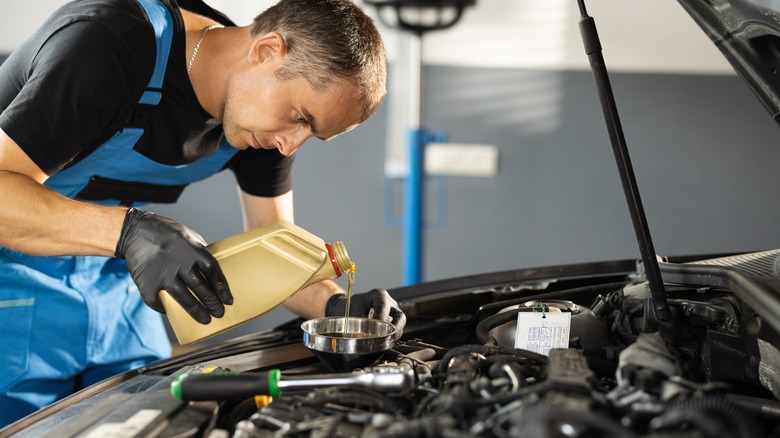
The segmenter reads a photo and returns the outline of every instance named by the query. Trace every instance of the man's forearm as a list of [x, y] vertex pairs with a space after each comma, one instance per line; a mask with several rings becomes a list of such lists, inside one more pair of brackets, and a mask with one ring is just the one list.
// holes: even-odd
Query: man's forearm
[[0, 219], [0, 245], [21, 252], [32, 255], [56, 256], [61, 255], [84, 255], [113, 256], [127, 209], [122, 207], [107, 207], [69, 199], [40, 184], [26, 175], [10, 171], [0, 171]]
[[345, 292], [336, 283], [330, 280], [326, 280], [306, 287], [285, 302], [284, 307], [288, 310], [306, 319], [321, 317], [325, 316], [325, 306], [329, 298], [334, 294]]

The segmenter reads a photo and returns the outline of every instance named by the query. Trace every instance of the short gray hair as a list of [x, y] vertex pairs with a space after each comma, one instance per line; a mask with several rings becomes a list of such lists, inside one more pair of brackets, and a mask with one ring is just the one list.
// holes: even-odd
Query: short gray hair
[[356, 85], [361, 97], [361, 112], [364, 120], [373, 114], [385, 96], [387, 75], [385, 49], [380, 35], [371, 18], [352, 0], [282, 0], [255, 17], [251, 32], [253, 36], [262, 35], [271, 32], [278, 32], [284, 37], [288, 51], [288, 57], [277, 72], [277, 76], [283, 79], [303, 77], [317, 90], [322, 90], [340, 79], [346, 79]]

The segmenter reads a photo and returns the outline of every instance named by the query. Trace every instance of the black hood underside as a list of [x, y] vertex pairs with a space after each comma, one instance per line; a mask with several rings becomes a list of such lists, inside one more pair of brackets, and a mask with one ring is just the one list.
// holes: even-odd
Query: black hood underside
[[739, 75], [743, 78], [765, 106], [776, 122], [780, 123], [780, 4], [775, 0], [678, 0], [687, 12], [709, 37], [724, 55]]

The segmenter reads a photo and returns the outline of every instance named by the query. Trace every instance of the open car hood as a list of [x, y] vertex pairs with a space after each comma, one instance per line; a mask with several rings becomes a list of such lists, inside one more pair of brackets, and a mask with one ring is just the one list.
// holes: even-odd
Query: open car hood
[[729, 61], [736, 71], [748, 84], [777, 122], [780, 123], [780, 3], [774, 0], [678, 0], [688, 13], [703, 30]]

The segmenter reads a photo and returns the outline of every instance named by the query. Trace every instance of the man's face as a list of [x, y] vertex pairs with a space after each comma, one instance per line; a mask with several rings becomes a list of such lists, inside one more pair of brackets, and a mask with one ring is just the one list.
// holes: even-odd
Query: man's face
[[280, 80], [273, 74], [279, 64], [273, 62], [232, 76], [229, 85], [222, 118], [225, 135], [229, 143], [237, 149], [277, 149], [285, 156], [292, 155], [310, 136], [327, 140], [354, 128], [360, 120], [359, 102], [355, 86], [346, 81], [339, 81], [320, 91], [314, 90], [304, 78]]

